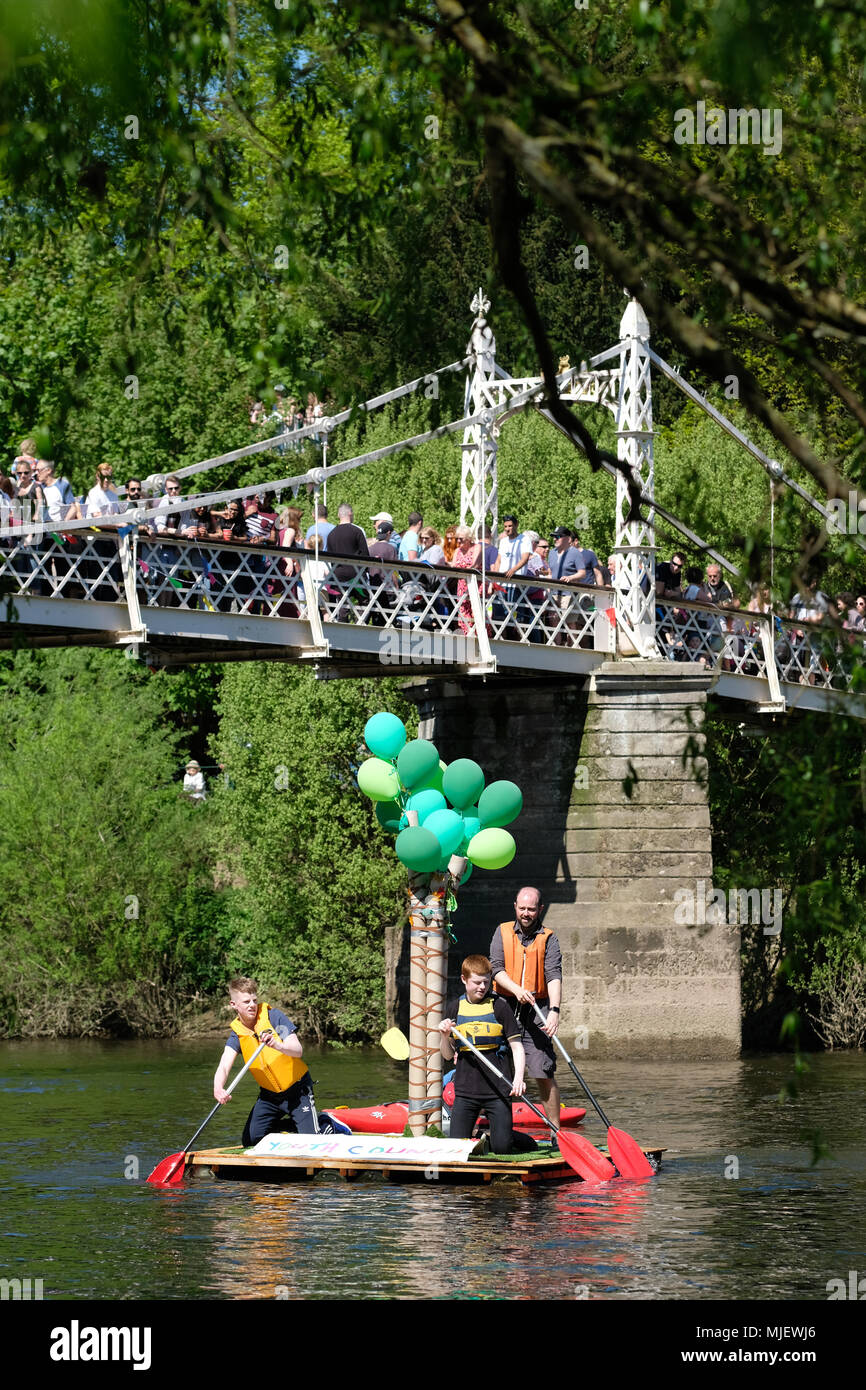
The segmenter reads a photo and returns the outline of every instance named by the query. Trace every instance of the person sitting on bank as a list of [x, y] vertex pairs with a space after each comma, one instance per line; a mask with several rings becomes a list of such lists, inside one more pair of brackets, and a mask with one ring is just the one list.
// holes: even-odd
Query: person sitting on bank
[[315, 1106], [312, 1083], [294, 1023], [280, 1009], [258, 1002], [258, 987], [256, 981], [248, 977], [235, 977], [229, 985], [231, 1003], [237, 1014], [214, 1078], [214, 1097], [221, 1105], [231, 1100], [231, 1094], [224, 1089], [233, 1063], [240, 1052], [245, 1063], [253, 1055], [260, 1042], [267, 1041], [268, 1045], [251, 1066], [250, 1071], [260, 1087], [259, 1095], [247, 1119], [241, 1142], [245, 1148], [253, 1146], [269, 1133], [280, 1132], [315, 1134], [320, 1132]]
[[[517, 1147], [513, 1125], [511, 1097], [519, 1098], [525, 1091], [524, 1074], [525, 1058], [520, 1029], [513, 1012], [504, 1000], [491, 994], [492, 972], [490, 960], [483, 955], [470, 955], [463, 962], [461, 972], [464, 994], [458, 999], [451, 999], [446, 1006], [447, 1015], [439, 1025], [441, 1054], [447, 1062], [456, 1056], [455, 1097], [451, 1112], [450, 1138], [470, 1138], [482, 1108], [488, 1116], [491, 1149], [496, 1153], [512, 1153]], [[451, 1036], [455, 1026], [502, 1071], [497, 1052], [505, 1041], [511, 1050], [514, 1078], [509, 1095], [505, 1093], [503, 1085], [471, 1051]], [[534, 1142], [521, 1135], [519, 1148], [537, 1147]]]

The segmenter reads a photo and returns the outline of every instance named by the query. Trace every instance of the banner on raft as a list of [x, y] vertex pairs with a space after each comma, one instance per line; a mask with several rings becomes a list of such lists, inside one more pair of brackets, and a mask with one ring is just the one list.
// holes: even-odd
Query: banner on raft
[[461, 1163], [466, 1161], [483, 1140], [456, 1140], [421, 1137], [408, 1138], [371, 1135], [303, 1135], [283, 1133], [273, 1133], [266, 1136], [245, 1153], [260, 1156], [287, 1157], [317, 1159], [372, 1160], [429, 1164], [438, 1163]]

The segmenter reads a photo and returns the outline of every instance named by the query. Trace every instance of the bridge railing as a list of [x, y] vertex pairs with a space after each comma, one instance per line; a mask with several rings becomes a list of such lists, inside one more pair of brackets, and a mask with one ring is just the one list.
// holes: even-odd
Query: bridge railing
[[[118, 603], [130, 608], [129, 630], [140, 628], [143, 615], [132, 610], [167, 608], [309, 621], [316, 635], [313, 645], [324, 646], [322, 624], [374, 627], [402, 632], [465, 636], [482, 662], [491, 660], [490, 642], [579, 649], [615, 654], [614, 590], [514, 577], [399, 562], [363, 560], [228, 541], [202, 542], [181, 537], [128, 535], [119, 539], [116, 532], [78, 530], [72, 537], [58, 533], [4, 540], [0, 546], [0, 591], [11, 596]], [[854, 667], [864, 662], [866, 635], [833, 625], [667, 598], [655, 601], [657, 654], [670, 660], [698, 664], [724, 675], [756, 678], [766, 684], [772, 701], [784, 703], [783, 686], [808, 686], [828, 691], [849, 691]]]
[[768, 683], [773, 698], [780, 698], [781, 684], [806, 685], [827, 690], [849, 690], [855, 665], [863, 663], [866, 646], [866, 634], [840, 629], [830, 623], [781, 618], [776, 615], [723, 606], [717, 607], [684, 600], [665, 599], [656, 601], [656, 639], [658, 654], [670, 660], [696, 663], [725, 674], [760, 678]]
[[613, 591], [515, 576], [506, 582], [495, 574], [408, 563], [361, 560], [234, 541], [206, 542], [173, 535], [131, 536], [125, 546], [115, 532], [78, 530], [74, 535], [52, 534], [4, 541], [0, 550], [0, 582], [5, 592], [32, 597], [129, 603], [133, 596], [141, 609], [163, 607], [266, 617], [312, 619], [311, 607], [324, 623], [470, 635], [484, 648], [492, 641], [553, 647], [580, 647], [612, 654], [615, 647]]
[[33, 536], [23, 532], [20, 539], [0, 541], [0, 584], [5, 593], [19, 596], [124, 602], [123, 562], [116, 533], [79, 531], [66, 537], [59, 532]]

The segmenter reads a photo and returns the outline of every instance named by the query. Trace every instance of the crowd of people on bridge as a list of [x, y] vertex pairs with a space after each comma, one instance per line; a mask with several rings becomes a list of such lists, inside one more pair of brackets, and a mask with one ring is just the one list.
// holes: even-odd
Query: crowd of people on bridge
[[[250, 427], [263, 432], [263, 436], [293, 433], [306, 427], [316, 425], [328, 414], [333, 413], [331, 403], [326, 407], [313, 392], [307, 392], [306, 405], [288, 392], [284, 384], [280, 383], [273, 387], [274, 403], [269, 410], [263, 400], [249, 400], [248, 405]], [[303, 441], [289, 439], [275, 448], [281, 453], [291, 448], [300, 448]], [[323, 435], [319, 430], [304, 437], [320, 444]]]
[[[151, 538], [159, 544], [138, 547], [143, 583], [168, 572], [175, 576], [154, 601], [178, 604], [184, 571], [191, 587], [201, 590], [195, 605], [226, 609], [245, 605], [254, 612], [296, 617], [301, 551], [308, 551], [305, 569], [319, 586], [326, 618], [351, 622], [350, 605], [360, 592], [377, 594], [377, 609], [400, 606], [411, 624], [412, 615], [433, 610], [468, 635], [477, 627], [469, 576], [475, 574], [488, 628], [498, 621], [496, 634], [561, 645], [593, 645], [591, 619], [596, 611], [614, 612], [612, 596], [619, 560], [615, 553], [603, 562], [572, 526], [557, 526], [550, 536], [522, 526], [514, 513], [503, 516], [500, 534], [450, 523], [441, 533], [414, 510], [399, 529], [390, 511], [372, 513], [367, 529], [357, 525], [350, 505], [340, 504], [334, 521], [317, 497], [307, 525], [300, 505], [279, 506], [272, 492], [264, 492], [209, 508], [184, 497], [181, 477], [169, 473], [159, 500], [145, 499], [142, 480], [134, 477], [118, 492], [111, 463], [100, 463], [87, 493], [77, 497], [67, 479], [56, 474], [52, 461], [37, 458], [34, 440], [24, 440], [8, 475], [0, 468], [0, 524], [25, 530], [28, 522], [61, 528], [65, 521], [92, 519], [100, 533], [111, 530], [110, 518], [147, 501], [151, 514], [137, 526], [142, 543]], [[743, 600], [716, 559], [702, 566], [688, 564], [681, 550], [655, 566], [656, 625], [660, 649], [670, 660], [714, 664], [746, 674], [756, 663], [764, 613], [805, 625], [832, 615], [854, 643], [866, 629], [866, 594], [844, 591], [831, 598], [813, 585], [806, 595], [797, 595], [786, 610], [772, 606], [768, 589], [755, 586]], [[777, 630], [776, 658], [797, 667], [799, 649], [808, 643], [807, 628]], [[262, 547], [262, 559], [249, 560], [222, 548], [227, 545]], [[120, 593], [119, 567], [115, 564], [101, 578]], [[315, 418], [321, 407], [312, 395], [303, 418]], [[178, 566], [179, 541], [188, 543], [183, 568]], [[649, 577], [643, 570], [638, 577], [645, 594], [650, 590]], [[282, 405], [287, 420], [297, 404], [290, 398]], [[204, 551], [220, 543], [218, 564]], [[459, 571], [443, 586], [441, 574]], [[70, 548], [82, 538], [66, 535]], [[538, 609], [544, 612], [543, 621], [532, 620]]]

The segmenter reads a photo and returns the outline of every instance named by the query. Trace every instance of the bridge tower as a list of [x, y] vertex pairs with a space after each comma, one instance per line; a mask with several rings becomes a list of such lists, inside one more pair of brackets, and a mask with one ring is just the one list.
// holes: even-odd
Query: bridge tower
[[646, 350], [651, 331], [646, 315], [636, 299], [631, 298], [620, 323], [621, 353], [620, 383], [617, 416], [618, 458], [628, 463], [632, 480], [650, 503], [644, 516], [629, 519], [631, 502], [625, 476], [618, 472], [616, 482], [616, 529], [614, 550], [618, 557], [616, 581], [616, 612], [620, 651], [635, 652], [642, 657], [655, 656], [655, 564], [653, 431], [650, 359]]
[[[463, 435], [460, 512], [461, 524], [470, 527], [480, 540], [483, 526], [489, 525], [496, 531], [498, 523], [497, 446], [492, 419], [479, 421], [466, 428]], [[495, 383], [495, 338], [486, 318], [491, 304], [480, 287], [470, 303], [474, 316], [467, 352], [471, 357], [465, 387], [464, 416], [490, 411], [498, 401]]]

